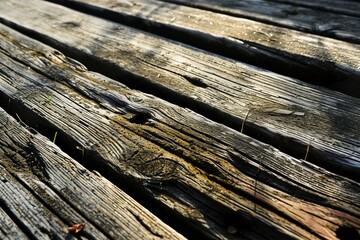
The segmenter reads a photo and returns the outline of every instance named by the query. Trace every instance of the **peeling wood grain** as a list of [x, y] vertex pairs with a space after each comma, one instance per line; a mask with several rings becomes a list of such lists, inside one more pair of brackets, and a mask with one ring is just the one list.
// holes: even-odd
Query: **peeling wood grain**
[[[241, 2], [234, 0], [219, 1], [213, 0], [198, 0], [194, 1], [182, 0], [162, 0], [165, 2], [174, 3], [221, 13], [233, 16], [246, 18], [274, 25], [293, 29], [314, 34], [325, 36], [355, 43], [360, 43], [360, 33], [359, 28], [360, 22], [360, 18], [353, 17], [345, 15], [321, 11], [288, 4], [284, 4], [263, 0], [242, 0]], [[105, 5], [103, 1], [95, 1], [96, 4]], [[85, 1], [88, 3], [93, 3], [90, 1]]]
[[[304, 156], [307, 145], [311, 142], [313, 147], [308, 159], [312, 162], [353, 179], [359, 180], [360, 130], [357, 126], [360, 111], [358, 99], [307, 84], [297, 80], [281, 76], [256, 68], [201, 52], [163, 40], [123, 26], [75, 12], [56, 5], [35, 1], [41, 10], [35, 9], [20, 14], [18, 9], [14, 10], [8, 9], [7, 14], [12, 15], [12, 21], [42, 33], [50, 41], [57, 41], [55, 45], [79, 54], [80, 59], [90, 62], [94, 61], [93, 65], [99, 65], [97, 70], [145, 91], [149, 91], [177, 104], [193, 109], [210, 118], [219, 121], [235, 128], [239, 128], [249, 109], [255, 109], [249, 117], [245, 126], [245, 133], [257, 137], [266, 142], [271, 142], [274, 146], [299, 158]], [[52, 26], [60, 26], [66, 19], [76, 19], [82, 26], [54, 32]], [[269, 115], [270, 109], [280, 109], [302, 113], [302, 115]], [[195, 85], [188, 80], [189, 76], [201, 79], [206, 88]], [[132, 119], [140, 122], [148, 117], [143, 116]], [[35, 20], [42, 17], [50, 21]], [[29, 21], [32, 15], [34, 22]], [[26, 19], [18, 16], [28, 16]]]
[[[86, 222], [86, 227], [81, 233], [83, 239], [157, 239], [161, 238], [174, 239], [183, 239], [183, 237], [163, 223], [135, 201], [104, 178], [96, 176], [77, 163], [48, 140], [39, 134], [33, 135], [18, 123], [1, 108], [0, 113], [0, 119], [2, 123], [7, 122], [7, 124], [1, 126], [0, 159], [0, 165], [1, 177], [7, 181], [0, 181], [0, 207], [4, 208], [16, 218], [17, 222], [22, 224], [21, 228], [26, 229], [28, 236], [33, 239], [67, 239], [72, 235], [66, 230], [69, 226], [81, 222]], [[141, 222], [132, 215], [141, 215]]]
[[[267, 145], [207, 119], [183, 108], [169, 104], [155, 97], [131, 90], [116, 82], [101, 75], [77, 68], [78, 63], [72, 61], [57, 51], [3, 27], [7, 38], [2, 37], [0, 54], [2, 69], [0, 76], [0, 104], [6, 106], [10, 97], [11, 103], [8, 109], [12, 114], [19, 113], [21, 118], [29, 125], [38, 129], [43, 129], [47, 126], [49, 133], [59, 132], [57, 141], [67, 152], [75, 154], [78, 145], [84, 148], [82, 157], [79, 153], [78, 160], [97, 168], [103, 175], [107, 171], [119, 181], [136, 186], [136, 191], [156, 200], [163, 205], [174, 215], [180, 215], [195, 228], [212, 238], [265, 239], [287, 239], [291, 238], [312, 239], [323, 238], [336, 239], [336, 231], [344, 225], [352, 229], [359, 229], [359, 184], [308, 163], [303, 163]], [[239, 232], [234, 236], [228, 234], [228, 226], [236, 227]], [[146, 115], [142, 121], [131, 122], [135, 115]], [[134, 218], [142, 222], [141, 215], [131, 213]], [[44, 102], [50, 94], [53, 101]], [[87, 178], [86, 170], [81, 176]]]

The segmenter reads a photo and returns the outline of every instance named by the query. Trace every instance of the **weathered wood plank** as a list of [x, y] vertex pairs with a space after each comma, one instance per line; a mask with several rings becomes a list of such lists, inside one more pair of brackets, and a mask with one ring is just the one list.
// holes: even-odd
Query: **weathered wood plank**
[[[2, 208], [6, 208], [8, 212], [11, 212], [17, 220], [17, 222], [21, 222], [22, 226], [28, 233], [30, 238], [35, 239], [48, 239], [61, 238], [65, 239], [67, 232], [66, 230], [67, 226], [54, 214], [45, 207], [28, 191], [11, 176], [2, 165], [12, 161], [5, 157], [5, 154], [2, 148], [0, 172], [1, 176], [7, 180], [6, 182], [0, 182], [1, 206]], [[9, 154], [16, 154], [13, 152], [9, 152]]]
[[[153, 1], [139, 1], [135, 4], [117, 3], [113, 1], [106, 1], [105, 5], [110, 6], [110, 11], [92, 4], [87, 10], [105, 17], [111, 17], [127, 24], [137, 26], [163, 36], [168, 37], [217, 53], [289, 76], [319, 84], [324, 84], [334, 89], [359, 97], [359, 91], [353, 91], [360, 88], [360, 61], [359, 56], [360, 46], [323, 37], [261, 23], [254, 21], [168, 3]], [[67, 5], [77, 3], [83, 6], [89, 6], [87, 1], [66, 1]]]
[[[189, 6], [231, 15], [238, 17], [242, 17], [279, 26], [307, 32], [314, 34], [330, 37], [355, 43], [360, 43], [360, 31], [358, 26], [360, 25], [360, 18], [340, 14], [332, 13], [286, 4], [263, 0], [242, 0], [241, 2], [234, 0], [219, 1], [213, 0], [197, 0], [193, 1], [183, 0], [163, 0], [161, 1]], [[115, 1], [108, 5], [103, 1], [95, 1], [97, 4], [109, 7], [115, 6]], [[82, 1], [87, 3], [92, 4], [92, 1]], [[120, 9], [123, 11], [124, 7]]]
[[[1, 207], [0, 208], [0, 239], [7, 240], [18, 239], [22, 239], [26, 240], [28, 239], [27, 237], [17, 225], [13, 221]], [[7, 181], [5, 178], [1, 177], [1, 181]]]
[[[1, 37], [0, 105], [8, 107], [8, 111], [19, 114], [20, 118], [38, 129], [46, 129], [52, 135], [56, 130], [59, 134], [56, 141], [68, 151], [74, 153], [79, 152], [76, 148], [84, 149], [79, 156], [83, 163], [96, 168], [103, 173], [108, 172], [116, 182], [120, 180], [126, 185], [136, 186], [135, 192], [154, 199], [166, 206], [169, 213], [180, 216], [191, 224], [191, 228], [201, 230], [207, 237], [216, 238], [260, 239], [287, 239], [291, 238], [310, 239], [324, 238], [336, 239], [337, 230], [344, 225], [355, 231], [360, 228], [359, 213], [360, 184], [328, 172], [309, 163], [303, 163], [267, 145], [238, 133], [222, 125], [210, 121], [185, 109], [167, 103], [151, 96], [131, 90], [112, 80], [88, 71], [79, 64], [52, 49], [3, 27], [3, 31], [7, 37]], [[227, 231], [230, 225], [237, 229], [237, 235], [232, 235]]]
[[1, 207], [8, 210], [27, 233], [33, 239], [68, 239], [71, 235], [66, 228], [76, 223], [85, 222], [86, 227], [82, 234], [83, 239], [157, 239], [161, 238], [172, 239], [184, 239], [180, 235], [156, 218], [144, 208], [107, 180], [87, 170], [64, 153], [47, 139], [38, 134], [32, 134], [23, 127], [0, 108], [1, 131], [0, 154], [0, 169], [2, 181], [0, 181]]
[[[150, 91], [178, 104], [195, 110], [213, 119], [239, 129], [247, 114], [251, 111], [245, 127], [245, 133], [270, 143], [278, 148], [300, 158], [304, 157], [307, 145], [311, 143], [311, 151], [307, 160], [353, 179], [359, 180], [360, 164], [360, 130], [357, 126], [360, 115], [359, 99], [354, 98], [309, 85], [295, 79], [287, 78], [246, 65], [201, 52], [188, 47], [178, 45], [114, 23], [95, 18], [52, 4], [40, 1], [33, 1], [40, 5], [32, 10], [21, 12], [21, 1], [16, 1], [13, 8], [4, 7], [4, 15], [8, 15], [8, 19], [40, 34], [45, 38], [67, 52], [76, 52], [78, 57], [92, 66], [97, 65], [96, 69], [104, 73], [120, 80], [145, 91]], [[1, 5], [8, 6], [12, 1], [7, 1]], [[62, 30], [54, 32], [54, 26]], [[70, 24], [68, 19], [73, 19]]]
[[[46, 83], [42, 84], [41, 91], [29, 81], [21, 82], [18, 76], [12, 76], [16, 81], [10, 84], [20, 90], [22, 85], [39, 93], [35, 95], [20, 91], [20, 99], [12, 98], [10, 110], [18, 112], [23, 120], [25, 111], [20, 109], [16, 104], [21, 98], [26, 99], [25, 104], [29, 104], [28, 108], [40, 111], [41, 115], [50, 116], [45, 118], [52, 120], [52, 124], [59, 126], [58, 143], [63, 138], [71, 138], [76, 139], [76, 143], [70, 142], [73, 147], [82, 145], [85, 149], [84, 158], [88, 162], [94, 163], [96, 159], [91, 155], [100, 154], [103, 161], [108, 161], [121, 170], [117, 174], [138, 178], [157, 198], [191, 219], [199, 219], [206, 229], [213, 228], [215, 232], [206, 233], [210, 236], [222, 238], [226, 238], [226, 226], [221, 227], [213, 221], [219, 213], [209, 212], [211, 218], [202, 218], [202, 211], [197, 208], [199, 204], [186, 198], [197, 196], [201, 197], [198, 192], [213, 191], [210, 195], [214, 200], [201, 199], [200, 202], [205, 201], [207, 208], [215, 200], [219, 206], [219, 201], [225, 201], [224, 196], [229, 197], [225, 189], [221, 189], [208, 183], [204, 185], [204, 179], [194, 176], [201, 170], [189, 169], [184, 163], [150, 142], [134, 137], [132, 132], [140, 129], [127, 130], [124, 126], [119, 126], [111, 121], [106, 120], [105, 115], [122, 123], [121, 116], [116, 117], [108, 112], [102, 116], [90, 109], [95, 109], [94, 104], [79, 102], [80, 96], [70, 91], [64, 87], [60, 89], [58, 85], [51, 84], [57, 91], [46, 88]], [[38, 104], [45, 104], [44, 110], [34, 106]], [[9, 89], [6, 82], [2, 82], [2, 89]], [[49, 105], [44, 103], [48, 96], [52, 99]], [[81, 106], [77, 107], [72, 107], [74, 99]], [[35, 76], [27, 75], [32, 81], [36, 80]], [[186, 191], [189, 187], [185, 200], [182, 191]], [[11, 72], [5, 71], [6, 76], [11, 76]], [[55, 92], [69, 93], [64, 96]], [[251, 206], [251, 202], [247, 199], [246, 204]], [[235, 201], [235, 196], [231, 196], [230, 200]], [[16, 96], [15, 92], [7, 97]], [[32, 120], [39, 124], [35, 119], [33, 115]], [[38, 128], [43, 128], [47, 125], [42, 125]], [[180, 186], [186, 183], [185, 188]], [[61, 120], [58, 116], [64, 116]], [[174, 180], [176, 184], [170, 184]], [[121, 97], [117, 102], [121, 102]], [[233, 209], [235, 204], [231, 204]], [[215, 209], [220, 208], [215, 205]], [[9, 61], [2, 60], [6, 61], [10, 65]]]
[[318, 0], [314, 1], [310, 0], [270, 0], [270, 1], [283, 3], [292, 4], [298, 6], [308, 7], [310, 8], [322, 10], [336, 13], [345, 14], [352, 16], [360, 17], [360, 5], [358, 1], [338, 0]]

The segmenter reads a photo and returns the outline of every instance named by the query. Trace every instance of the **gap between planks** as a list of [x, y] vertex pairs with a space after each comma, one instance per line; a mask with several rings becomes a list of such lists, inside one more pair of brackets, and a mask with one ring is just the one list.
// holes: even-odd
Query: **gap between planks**
[[[86, 222], [86, 229], [80, 234], [87, 239], [156, 239], [160, 238], [177, 239], [184, 239], [182, 236], [162, 222], [134, 200], [104, 178], [87, 170], [64, 153], [47, 139], [39, 134], [32, 134], [0, 108], [0, 120], [8, 123], [2, 126], [2, 141], [0, 145], [0, 152], [2, 156], [0, 163], [1, 179], [0, 183], [1, 201], [1, 208], [6, 209], [6, 213], [10, 215], [30, 239], [52, 239], [57, 238], [66, 239], [74, 237], [67, 231], [67, 227], [80, 222]], [[10, 237], [14, 237], [14, 233], [9, 233]]]
[[[356, 54], [360, 49], [358, 45], [292, 30], [248, 20], [179, 5], [154, 1], [139, 1], [135, 4], [117, 4], [113, 1], [104, 2], [96, 0], [89, 1], [77, 0], [75, 1], [60, 2], [77, 10], [92, 14], [147, 31], [212, 52], [245, 62], [282, 74], [300, 79], [304, 81], [324, 86], [350, 95], [359, 97], [359, 92], [353, 89], [360, 88], [359, 75], [359, 68], [360, 62]], [[358, 29], [354, 23], [353, 28]]]
[[[189, 47], [179, 46], [118, 24], [87, 16], [60, 6], [40, 1], [33, 1], [49, 15], [52, 11], [51, 27], [47, 22], [39, 26], [19, 17], [28, 13], [18, 14], [19, 9], [6, 11], [13, 22], [18, 22], [23, 29], [27, 26], [32, 35], [59, 48], [84, 63], [109, 76], [127, 83], [131, 86], [160, 96], [167, 100], [192, 109], [211, 119], [218, 121], [238, 130], [249, 108], [257, 108], [248, 120], [245, 133], [264, 141], [298, 158], [303, 157], [308, 144], [312, 141], [312, 148], [308, 160], [353, 179], [358, 179], [359, 173], [358, 155], [359, 129], [355, 128], [359, 115], [357, 99], [302, 83], [295, 79], [287, 78], [239, 63], [197, 51]], [[64, 15], [70, 18], [79, 18], [78, 22], [69, 25], [67, 21], [63, 22]], [[62, 34], [53, 32], [53, 25], [59, 25], [63, 30]], [[35, 8], [31, 13], [39, 17], [41, 13]], [[83, 38], [84, 33], [89, 34], [87, 43]], [[107, 28], [108, 36], [100, 32]], [[194, 85], [200, 79], [202, 86]], [[57, 7], [62, 16], [54, 12]], [[302, 116], [292, 115], [300, 112]], [[346, 122], [339, 126], [338, 122]], [[102, 26], [97, 30], [95, 26]], [[153, 47], [157, 46], [156, 53]]]
[[178, 4], [202, 9], [241, 18], [245, 18], [277, 26], [293, 29], [300, 31], [328, 37], [354, 43], [360, 43], [360, 32], [357, 27], [360, 22], [360, 18], [308, 8], [264, 0], [251, 1], [253, 0], [242, 0], [241, 2], [234, 0], [221, 2], [214, 0], [197, 0], [193, 1], [181, 0], [161, 0], [164, 2]]
[[[358, 184], [310, 164], [302, 165], [299, 161], [268, 146], [176, 106], [171, 105], [159, 99], [129, 89], [107, 78], [87, 71], [77, 63], [67, 58], [57, 51], [7, 29], [7, 34], [12, 36], [12, 41], [1, 40], [3, 66], [1, 90], [1, 105], [6, 106], [11, 95], [12, 99], [10, 109], [13, 113], [26, 108], [31, 112], [26, 119], [28, 124], [41, 129], [50, 123], [54, 126], [51, 132], [59, 131], [58, 142], [63, 141], [64, 146], [83, 146], [90, 155], [86, 155], [87, 163], [97, 159], [103, 163], [109, 163], [116, 177], [128, 182], [132, 177], [140, 181], [138, 187], [143, 189], [163, 204], [171, 208], [173, 213], [182, 214], [194, 224], [193, 228], [205, 229], [204, 220], [219, 232], [206, 234], [221, 237], [228, 236], [227, 229], [228, 224], [235, 224], [243, 236], [259, 240], [259, 235], [251, 230], [242, 229], [235, 222], [257, 224], [256, 232], [277, 238], [293, 236], [293, 231], [304, 238], [315, 238], [320, 235], [335, 239], [337, 229], [341, 228], [346, 218], [353, 227], [357, 228], [357, 205]], [[319, 214], [313, 229], [308, 229], [307, 211]], [[144, 122], [131, 122], [135, 115], [140, 114], [150, 110], [150, 118], [144, 118]], [[167, 175], [158, 175], [148, 170], [162, 168], [170, 163]], [[338, 225], [321, 220], [327, 214], [332, 214], [338, 221]], [[51, 116], [60, 113], [71, 121], [64, 122]], [[324, 201], [318, 194], [324, 195], [325, 190], [328, 195], [325, 202], [333, 207], [320, 206]], [[266, 226], [268, 221], [277, 223], [281, 219], [282, 225]], [[223, 218], [229, 214], [234, 222], [227, 223]], [[254, 181], [255, 173], [260, 180], [254, 190]], [[109, 133], [105, 138], [99, 133], [99, 128]], [[53, 101], [43, 104], [50, 93]], [[293, 206], [298, 206], [301, 212], [293, 213]], [[67, 135], [79, 142], [69, 143]], [[263, 167], [261, 174], [257, 175], [260, 162]], [[49, 122], [39, 122], [40, 118], [47, 118]], [[20, 75], [13, 69], [24, 69]], [[24, 63], [31, 68], [21, 67], [20, 62]], [[253, 203], [258, 204], [254, 215]], [[264, 155], [257, 153], [261, 151], [267, 151]], [[200, 215], [192, 216], [191, 211]], [[314, 235], [306, 231], [316, 231]], [[38, 94], [33, 95], [29, 88]], [[18, 94], [11, 94], [15, 89]], [[288, 168], [289, 174], [283, 173]], [[288, 195], [287, 191], [297, 196]], [[149, 177], [156, 177], [152, 181]], [[299, 224], [300, 228], [292, 224]], [[306, 195], [305, 199], [298, 201]]]

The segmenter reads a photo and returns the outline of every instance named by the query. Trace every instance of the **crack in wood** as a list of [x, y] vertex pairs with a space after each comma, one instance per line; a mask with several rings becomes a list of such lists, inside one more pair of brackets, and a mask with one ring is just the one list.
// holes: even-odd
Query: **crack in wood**
[[[68, 122], [75, 130], [63, 132], [73, 141], [62, 140], [64, 144], [78, 146], [83, 135], [87, 138], [93, 139], [91, 134], [101, 132], [99, 129], [106, 130], [111, 139], [104, 135], [98, 136], [94, 149], [87, 151], [85, 159], [92, 164], [97, 161], [96, 169], [101, 169], [101, 173], [116, 183], [125, 180], [122, 185], [137, 188], [133, 191], [147, 191], [147, 179], [139, 175], [144, 174], [155, 179], [160, 178], [157, 184], [158, 195], [152, 195], [160, 201], [163, 199], [168, 200], [165, 204], [168, 208], [167, 212], [182, 214], [173, 209], [182, 209], [183, 205], [177, 204], [182, 201], [190, 206], [212, 206], [202, 212], [204, 216], [198, 215], [192, 219], [196, 224], [209, 223], [219, 232], [219, 236], [226, 236], [228, 228], [218, 222], [211, 207], [230, 212], [240, 212], [257, 222], [259, 231], [276, 229], [274, 238], [283, 236], [285, 229], [303, 234], [307, 236], [318, 236], [325, 233], [321, 232], [325, 228], [323, 224], [326, 214], [332, 214], [338, 220], [346, 218], [347, 211], [357, 217], [355, 199], [331, 181], [337, 177], [342, 184], [354, 187], [352, 193], [356, 196], [356, 183], [336, 175], [329, 175], [330, 188], [326, 188], [313, 172], [302, 167], [291, 169], [298, 175], [292, 176], [290, 171], [283, 166], [295, 160], [267, 145], [238, 133], [214, 122], [208, 121], [190, 111], [184, 112], [182, 108], [171, 105], [154, 97], [150, 98], [144, 97], [141, 105], [150, 106], [154, 104], [170, 115], [157, 113], [151, 117], [158, 129], [152, 126], [137, 124], [129, 124], [129, 116], [121, 117], [114, 119], [108, 116], [109, 112], [103, 112], [89, 104], [89, 112], [93, 118], [83, 110], [87, 108], [84, 102], [92, 98], [83, 98], [73, 90], [61, 91], [61, 84], [54, 86], [54, 94], [68, 101], [72, 100], [76, 102], [76, 107], [70, 109], [70, 103], [65, 110], [59, 109], [71, 115], [75, 120], [85, 116], [92, 120], [86, 125], [90, 134], [75, 127], [80, 121]], [[293, 196], [293, 189], [287, 189], [271, 188], [270, 183], [258, 188], [256, 198], [262, 197], [262, 201], [267, 202], [256, 210], [256, 218], [249, 216], [253, 211], [250, 206], [254, 197], [245, 197], [240, 193], [245, 191], [250, 196], [252, 188], [253, 176], [257, 166], [249, 163], [248, 169], [232, 167], [231, 161], [246, 162], [244, 158], [230, 160], [224, 149], [237, 144], [242, 149], [247, 149], [248, 157], [251, 161], [266, 164], [261, 155], [256, 154], [259, 150], [264, 151], [270, 156], [267, 160], [267, 170], [272, 171], [278, 178], [272, 178], [281, 186], [281, 174], [289, 174], [288, 178], [295, 182], [302, 181], [309, 186], [308, 192], [316, 192], [320, 189], [325, 191], [334, 206], [342, 211], [337, 212], [333, 209], [310, 201], [299, 200]], [[95, 88], [100, 85], [93, 85], [93, 80], [87, 78], [87, 72], [82, 72], [85, 82], [78, 79], [68, 80], [66, 84], [76, 85], [85, 90], [87, 94], [91, 94], [90, 88]], [[304, 230], [304, 221], [300, 214], [316, 219], [317, 228]], [[27, 119], [39, 115], [38, 109], [45, 109], [50, 112], [54, 106], [37, 106], [31, 110], [32, 115], [27, 114]], [[52, 118], [42, 126], [52, 124], [52, 128], [64, 128], [64, 123], [56, 118]], [[140, 168], [136, 171], [129, 170], [126, 164], [122, 164], [124, 159], [130, 159], [131, 165]], [[179, 180], [173, 178], [174, 170], [173, 165], [168, 166], [169, 161], [179, 162], [180, 167], [176, 168], [176, 176]], [[62, 79], [74, 77], [78, 72], [69, 73], [67, 68]], [[191, 208], [186, 208], [186, 212], [182, 217], [182, 223], [191, 215]], [[191, 142], [179, 133], [199, 136]], [[254, 179], [262, 178], [266, 184], [270, 177], [262, 173]], [[5, 100], [0, 103], [5, 106], [7, 101], [7, 93], [1, 92], [0, 97]], [[184, 190], [182, 195], [177, 192], [165, 192], [174, 189], [179, 186]], [[175, 108], [185, 116], [182, 117], [172, 113], [171, 108]], [[281, 225], [267, 226], [269, 221], [277, 221]], [[65, 194], [70, 194], [71, 188], [62, 188]], [[26, 106], [31, 99], [16, 104]], [[223, 178], [223, 182], [213, 180], [212, 175], [219, 178]], [[308, 214], [309, 209], [317, 209], [316, 214]], [[224, 185], [227, 180], [234, 190]], [[196, 227], [203, 228], [202, 224], [192, 227], [191, 233]], [[71, 152], [71, 146], [66, 146], [65, 151]], [[277, 168], [283, 169], [284, 173], [275, 172]], [[300, 223], [300, 228], [294, 226], [293, 222]], [[334, 189], [339, 192], [338, 196], [332, 193]], [[330, 225], [334, 228], [338, 225], [331, 223], [325, 223]], [[284, 224], [288, 224], [286, 228], [278, 229]], [[119, 94], [128, 91], [119, 89]], [[144, 150], [135, 151], [144, 145]], [[25, 79], [19, 75], [18, 81]], [[287, 111], [279, 111], [287, 116]], [[221, 138], [223, 132], [228, 136]], [[76, 172], [85, 173], [85, 169]], [[160, 126], [159, 122], [167, 123]], [[174, 123], [181, 121], [182, 125]], [[125, 112], [132, 112], [127, 108]], [[163, 172], [169, 175], [162, 176]], [[57, 72], [61, 76], [63, 72]], [[320, 184], [319, 188], [314, 184]], [[350, 199], [344, 199], [347, 195]]]

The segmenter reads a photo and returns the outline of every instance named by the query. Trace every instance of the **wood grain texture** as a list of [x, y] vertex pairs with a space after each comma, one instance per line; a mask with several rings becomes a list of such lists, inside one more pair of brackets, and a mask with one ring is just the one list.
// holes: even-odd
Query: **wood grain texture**
[[[251, 111], [245, 126], [245, 133], [270, 143], [283, 151], [287, 151], [298, 158], [304, 158], [307, 145], [311, 145], [310, 155], [307, 160], [353, 179], [359, 180], [360, 164], [360, 129], [356, 127], [360, 116], [359, 99], [354, 98], [272, 73], [250, 66], [202, 52], [189, 47], [179, 45], [118, 24], [92, 17], [52, 4], [35, 0], [34, 10], [21, 12], [21, 1], [7, 1], [2, 3], [5, 16], [15, 23], [39, 33], [50, 42], [68, 52], [75, 52], [89, 64], [98, 65], [97, 69], [137, 88], [157, 94], [166, 99], [195, 110], [209, 117], [239, 129], [246, 115]], [[62, 31], [54, 31], [54, 26], [58, 28]], [[12, 3], [15, 8], [10, 8]], [[70, 24], [68, 19], [72, 19]]]
[[[19, 239], [23, 239], [25, 240], [29, 239], [27, 237], [22, 231], [4, 210], [0, 207], [0, 239], [6, 240]], [[1, 181], [8, 181], [3, 177], [1, 177]]]
[[[6, 208], [16, 216], [18, 222], [22, 222], [25, 228], [31, 233], [30, 237], [33, 238], [45, 239], [58, 238], [65, 238], [66, 234], [66, 225], [63, 223], [47, 209], [41, 205], [41, 204], [31, 193], [27, 191], [1, 166], [0, 171], [1, 175], [9, 180], [4, 184], [3, 182], [0, 187], [1, 194], [2, 206]], [[2, 153], [2, 161], [10, 162], [9, 159], [4, 159], [4, 153]]]
[[352, 16], [360, 17], [360, 5], [358, 1], [346, 0], [319, 0], [315, 1], [309, 0], [268, 0], [274, 2], [292, 4], [298, 6], [302, 6], [320, 10], [332, 12], [336, 13], [345, 14]]
[[[215, 0], [198, 0], [194, 1], [182, 0], [162, 0], [165, 2], [179, 4], [203, 9], [226, 14], [238, 17], [245, 18], [267, 23], [273, 25], [289, 28], [315, 34], [343, 40], [355, 43], [360, 43], [360, 33], [359, 28], [360, 22], [360, 18], [312, 9], [293, 5], [263, 0], [242, 0], [241, 2], [234, 0], [217, 1]], [[100, 3], [104, 1], [99, 1], [96, 3]]]
[[143, 28], [174, 39], [202, 48], [279, 73], [315, 83], [325, 84], [339, 91], [359, 97], [358, 91], [352, 90], [360, 88], [359, 76], [360, 62], [358, 57], [359, 49], [358, 45], [348, 43], [306, 33], [274, 26], [250, 20], [168, 3], [153, 1], [140, 1], [135, 4], [117, 3], [113, 0], [100, 2], [99, 6], [107, 6], [107, 8], [100, 7], [81, 0], [79, 1], [65, 1], [65, 4], [81, 3], [79, 9], [87, 5], [90, 12], [99, 14], [105, 17], [109, 16], [131, 25], [139, 25]]
[[86, 227], [82, 234], [82, 239], [156, 239], [160, 238], [175, 239], [183, 239], [183, 237], [167, 226], [127, 195], [104, 178], [85, 169], [48, 140], [39, 134], [32, 134], [1, 109], [0, 114], [1, 123], [7, 123], [1, 125], [0, 159], [0, 168], [2, 181], [0, 181], [1, 207], [12, 213], [12, 218], [16, 218], [17, 222], [22, 224], [21, 228], [26, 229], [26, 233], [33, 239], [69, 239], [71, 235], [66, 229], [76, 223], [86, 222]]
[[[80, 161], [104, 173], [108, 170], [115, 180], [136, 187], [136, 192], [152, 198], [174, 215], [180, 215], [183, 220], [191, 223], [192, 227], [210, 238], [259, 239], [316, 239], [321, 238], [336, 239], [336, 231], [344, 225], [358, 231], [359, 227], [359, 184], [306, 162], [302, 162], [271, 147], [185, 109], [168, 103], [155, 97], [129, 89], [114, 81], [98, 74], [88, 71], [79, 63], [63, 55], [58, 51], [23, 36], [3, 26], [0, 53], [1, 64], [0, 81], [0, 104], [13, 114], [17, 114], [32, 127], [50, 133], [58, 132], [57, 143], [73, 155], [83, 149], [78, 156]], [[84, 170], [70, 175], [93, 179], [93, 175]], [[232, 235], [227, 231], [230, 226], [237, 228], [237, 235]], [[63, 193], [75, 198], [72, 202], [82, 202], [67, 190]], [[60, 190], [63, 183], [58, 180], [53, 185]], [[46, 165], [46, 171], [57, 167], [53, 163]], [[79, 189], [77, 185], [68, 189]], [[43, 147], [40, 143], [35, 149]]]

